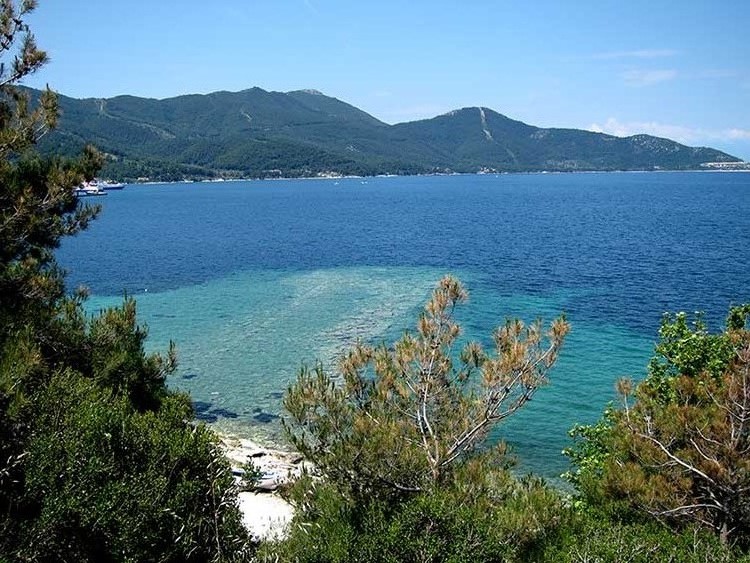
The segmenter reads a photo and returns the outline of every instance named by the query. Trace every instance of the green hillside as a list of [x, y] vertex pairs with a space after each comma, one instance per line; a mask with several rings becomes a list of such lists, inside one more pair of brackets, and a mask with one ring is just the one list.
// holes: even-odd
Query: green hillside
[[310, 89], [283, 93], [253, 88], [239, 92], [217, 92], [206, 95], [187, 95], [161, 100], [122, 96], [106, 99], [77, 99], [60, 96], [62, 114], [59, 129], [42, 141], [42, 150], [74, 154], [87, 143], [92, 143], [109, 156], [103, 174], [114, 179], [180, 180], [186, 178], [308, 176], [323, 174], [363, 175], [493, 171], [529, 171], [695, 169], [705, 162], [733, 162], [739, 159], [710, 148], [693, 148], [665, 139], [642, 135], [624, 138], [574, 129], [542, 129], [514, 120], [486, 108], [464, 108], [430, 119], [389, 126], [354, 106]]

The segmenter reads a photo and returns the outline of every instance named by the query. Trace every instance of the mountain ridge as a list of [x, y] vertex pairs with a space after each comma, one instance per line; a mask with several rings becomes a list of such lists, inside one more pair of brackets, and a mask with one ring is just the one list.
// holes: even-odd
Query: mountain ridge
[[736, 163], [741, 159], [709, 147], [689, 147], [671, 140], [644, 134], [622, 137], [570, 128], [541, 128], [511, 118], [485, 106], [464, 107], [431, 118], [390, 125], [348, 103], [315, 90], [268, 91], [255, 87], [236, 92], [220, 91], [204, 94], [189, 94], [161, 99], [122, 95], [109, 98], [73, 98], [59, 94], [61, 117], [58, 129], [41, 141], [42, 150], [72, 155], [88, 142], [98, 147], [107, 157], [103, 175], [120, 180], [177, 180], [184, 179], [340, 175], [414, 174], [488, 171], [497, 172], [629, 170], [699, 170], [705, 162]]

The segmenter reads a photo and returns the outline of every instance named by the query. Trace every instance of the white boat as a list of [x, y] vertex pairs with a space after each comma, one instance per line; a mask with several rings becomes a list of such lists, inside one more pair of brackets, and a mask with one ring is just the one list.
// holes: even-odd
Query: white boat
[[126, 184], [117, 182], [101, 181], [98, 184], [99, 188], [105, 190], [120, 190], [124, 188]]
[[100, 196], [107, 195], [106, 191], [105, 191], [99, 186], [97, 182], [94, 181], [90, 182], [85, 182], [77, 187], [73, 190], [74, 194], [78, 197]]

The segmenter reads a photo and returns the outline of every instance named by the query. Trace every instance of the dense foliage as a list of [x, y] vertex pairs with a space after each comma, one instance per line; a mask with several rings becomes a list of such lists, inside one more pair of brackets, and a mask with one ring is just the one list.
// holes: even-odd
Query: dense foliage
[[0, 559], [39, 561], [197, 561], [240, 559], [247, 554], [248, 540], [240, 522], [232, 476], [211, 432], [191, 422], [193, 413], [188, 397], [166, 390], [165, 377], [174, 367], [173, 349], [164, 356], [144, 353], [145, 330], [137, 325], [134, 301], [88, 318], [83, 309], [83, 294], [65, 296], [63, 276], [52, 254], [63, 237], [77, 234], [99, 210], [78, 204], [72, 190], [85, 179], [92, 177], [100, 162], [97, 152], [87, 148], [79, 159], [42, 158], [32, 153], [35, 142], [56, 124], [57, 102], [52, 92], [45, 92], [35, 107], [14, 83], [42, 66], [47, 57], [37, 47], [23, 20], [36, 7], [33, 1], [0, 1], [0, 57], [11, 59], [0, 64]]
[[74, 99], [60, 96], [63, 113], [59, 130], [42, 141], [44, 150], [73, 155], [86, 143], [92, 142], [107, 154], [103, 175], [124, 179], [149, 178], [153, 180], [202, 179], [212, 176], [231, 177], [299, 177], [331, 172], [348, 175], [407, 174], [450, 172], [564, 170], [635, 170], [699, 168], [702, 162], [733, 161], [737, 159], [714, 149], [686, 147], [675, 142], [644, 135], [622, 138], [574, 129], [541, 129], [506, 117], [487, 108], [466, 108], [427, 120], [388, 125], [350, 105], [317, 92], [303, 91], [280, 93], [254, 88], [235, 93], [219, 92], [157, 100], [123, 96], [107, 99]]

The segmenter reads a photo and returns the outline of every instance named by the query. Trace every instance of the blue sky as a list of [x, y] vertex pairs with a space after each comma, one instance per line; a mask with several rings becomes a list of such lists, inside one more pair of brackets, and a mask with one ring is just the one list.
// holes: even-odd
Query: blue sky
[[27, 83], [34, 86], [50, 85], [56, 92], [75, 97], [107, 97], [123, 94], [162, 98], [181, 94], [243, 89], [255, 86], [279, 92], [311, 87], [352, 104], [389, 123], [431, 117], [460, 107], [481, 105], [537, 126], [575, 127], [625, 135], [642, 132], [668, 137], [692, 145], [714, 146], [750, 161], [750, 1], [570, 0], [526, 2], [383, 0], [377, 2], [325, 0], [128, 0], [43, 0], [29, 21], [41, 47], [48, 51], [52, 62]]

